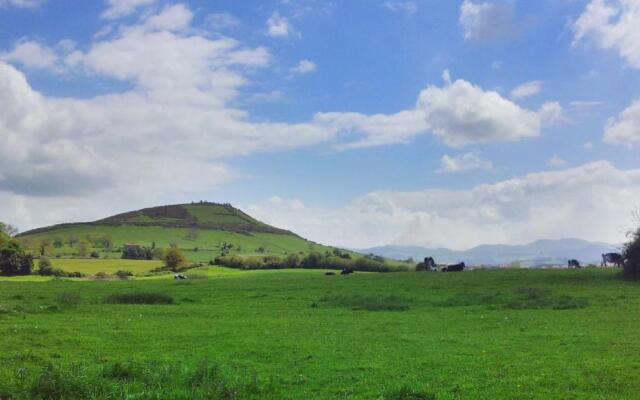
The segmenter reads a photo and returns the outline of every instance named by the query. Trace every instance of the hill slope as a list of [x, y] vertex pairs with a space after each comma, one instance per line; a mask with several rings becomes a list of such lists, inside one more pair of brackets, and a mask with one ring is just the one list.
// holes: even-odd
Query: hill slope
[[240, 254], [273, 255], [328, 250], [329, 248], [304, 239], [291, 232], [262, 223], [229, 204], [203, 202], [199, 203], [171, 205], [148, 208], [119, 214], [92, 222], [63, 224], [31, 230], [18, 235], [18, 240], [37, 253], [44, 244], [47, 253], [52, 256], [69, 257], [83, 253], [96, 251], [100, 258], [119, 258], [122, 246], [126, 244], [137, 244], [143, 246], [165, 248], [174, 245], [184, 250], [191, 261], [208, 261], [219, 255], [225, 243], [233, 245], [231, 252]]
[[526, 266], [531, 266], [549, 264], [560, 264], [564, 265], [569, 258], [574, 258], [583, 263], [599, 263], [601, 253], [617, 251], [617, 246], [605, 243], [591, 242], [579, 239], [567, 239], [549, 240], [545, 239], [522, 245], [481, 245], [467, 250], [459, 251], [442, 248], [432, 249], [415, 246], [383, 246], [359, 250], [366, 253], [371, 253], [386, 257], [398, 259], [406, 259], [410, 257], [419, 260], [427, 256], [433, 256], [437, 262], [448, 263], [463, 261], [469, 264], [481, 264], [490, 265], [507, 264], [513, 262], [519, 262]]

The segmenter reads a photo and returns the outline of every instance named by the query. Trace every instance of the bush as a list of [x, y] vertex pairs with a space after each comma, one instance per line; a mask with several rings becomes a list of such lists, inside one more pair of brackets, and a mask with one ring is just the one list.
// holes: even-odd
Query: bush
[[95, 280], [96, 279], [106, 279], [110, 278], [110, 275], [104, 272], [98, 272], [93, 276]]
[[128, 278], [133, 276], [134, 275], [131, 271], [119, 270], [114, 274], [119, 278], [122, 279], [128, 279]]
[[92, 251], [90, 255], [91, 258], [95, 258], [95, 259], [99, 258], [99, 253], [96, 251]]
[[117, 294], [110, 295], [105, 298], [104, 302], [110, 304], [174, 304], [174, 299], [169, 295], [160, 293], [134, 292], [133, 293]]
[[33, 257], [25, 252], [21, 245], [14, 240], [9, 238], [5, 234], [5, 238], [0, 239], [0, 275], [10, 276], [21, 275], [27, 275], [31, 274], [33, 267]]
[[640, 278], [640, 226], [636, 231], [631, 233], [629, 242], [625, 244], [623, 249], [624, 265], [624, 273], [627, 277], [634, 278]]
[[177, 271], [186, 265], [187, 261], [186, 257], [180, 249], [174, 247], [166, 250], [164, 254], [163, 258], [165, 265], [165, 267], [173, 271]]

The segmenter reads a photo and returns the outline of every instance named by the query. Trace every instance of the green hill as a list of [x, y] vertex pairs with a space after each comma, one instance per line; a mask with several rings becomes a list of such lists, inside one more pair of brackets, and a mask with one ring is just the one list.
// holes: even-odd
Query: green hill
[[268, 225], [255, 219], [229, 204], [203, 202], [197, 203], [161, 206], [123, 213], [92, 222], [63, 224], [31, 230], [18, 235], [18, 240], [37, 254], [44, 250], [47, 255], [57, 258], [85, 257], [94, 252], [101, 258], [120, 258], [122, 249], [125, 244], [135, 244], [147, 247], [166, 248], [174, 245], [183, 250], [191, 262], [211, 260], [220, 254], [225, 246], [232, 245], [230, 254], [255, 255], [277, 255], [281, 256], [292, 253], [324, 252], [332, 249], [304, 239], [291, 232]]

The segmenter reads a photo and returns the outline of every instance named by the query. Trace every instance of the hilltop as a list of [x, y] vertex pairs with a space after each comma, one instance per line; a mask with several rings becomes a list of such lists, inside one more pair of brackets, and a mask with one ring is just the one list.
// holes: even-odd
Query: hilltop
[[122, 246], [126, 244], [137, 244], [141, 246], [164, 248], [171, 246], [176, 246], [184, 250], [191, 261], [208, 261], [219, 255], [223, 247], [230, 248], [230, 252], [245, 255], [283, 255], [291, 253], [307, 253], [313, 251], [324, 251], [332, 249], [307, 240], [289, 231], [268, 225], [256, 219], [227, 203], [198, 202], [194, 203], [159, 206], [118, 214], [90, 222], [68, 223], [30, 230], [18, 235], [17, 239], [36, 253], [44, 251], [51, 256], [65, 258], [77, 256], [83, 257], [93, 252], [100, 258], [119, 258]]

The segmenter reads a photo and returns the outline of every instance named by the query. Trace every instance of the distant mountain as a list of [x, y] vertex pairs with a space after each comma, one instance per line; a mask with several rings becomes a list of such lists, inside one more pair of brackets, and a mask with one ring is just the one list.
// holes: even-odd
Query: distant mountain
[[579, 239], [563, 239], [553, 240], [543, 239], [524, 245], [482, 245], [463, 251], [459, 251], [442, 248], [431, 249], [417, 246], [402, 246], [390, 245], [357, 250], [366, 253], [371, 253], [385, 257], [403, 260], [412, 257], [416, 262], [428, 256], [433, 257], [437, 263], [452, 263], [463, 261], [468, 264], [501, 265], [518, 262], [524, 266], [534, 266], [556, 264], [565, 265], [568, 259], [574, 258], [585, 264], [590, 263], [599, 263], [602, 253], [610, 252], [619, 250], [619, 246], [600, 242], [592, 242]]

